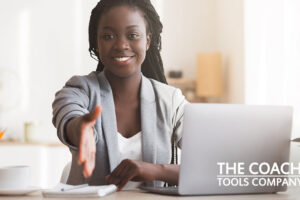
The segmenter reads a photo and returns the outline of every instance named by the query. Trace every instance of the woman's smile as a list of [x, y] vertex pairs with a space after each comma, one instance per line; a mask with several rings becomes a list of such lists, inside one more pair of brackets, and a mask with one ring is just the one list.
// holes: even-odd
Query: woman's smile
[[114, 60], [116, 64], [121, 65], [125, 65], [130, 63], [135, 56], [115, 56], [117, 57], [113, 57], [113, 61]]

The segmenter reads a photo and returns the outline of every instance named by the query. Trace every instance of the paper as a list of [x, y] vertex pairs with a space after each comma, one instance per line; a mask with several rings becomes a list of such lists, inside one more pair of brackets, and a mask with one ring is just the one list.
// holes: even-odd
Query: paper
[[[77, 198], [86, 197], [102, 197], [111, 193], [116, 192], [117, 188], [114, 184], [109, 185], [95, 186], [90, 186], [82, 185], [82, 187], [65, 184], [59, 183], [55, 188], [47, 190], [42, 191], [44, 197], [50, 198], [53, 197], [70, 197], [74, 198], [79, 197]], [[62, 191], [63, 187], [66, 191]]]

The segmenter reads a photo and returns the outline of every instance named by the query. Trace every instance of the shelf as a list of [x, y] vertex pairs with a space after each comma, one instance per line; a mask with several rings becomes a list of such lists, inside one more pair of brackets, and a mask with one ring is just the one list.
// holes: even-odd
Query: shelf
[[0, 146], [14, 146], [12, 145], [27, 146], [31, 145], [40, 146], [57, 147], [66, 146], [61, 143], [55, 143], [39, 142], [28, 142], [12, 141], [0, 141]]
[[175, 78], [167, 78], [167, 80], [168, 84], [173, 85], [178, 85], [176, 84], [181, 85], [194, 85], [196, 84], [196, 80], [191, 79]]
[[167, 78], [167, 80], [168, 84], [175, 87], [180, 89], [181, 90], [183, 94], [189, 102], [199, 102], [198, 97], [197, 99], [195, 94], [196, 88], [196, 80], [192, 79], [178, 78]]

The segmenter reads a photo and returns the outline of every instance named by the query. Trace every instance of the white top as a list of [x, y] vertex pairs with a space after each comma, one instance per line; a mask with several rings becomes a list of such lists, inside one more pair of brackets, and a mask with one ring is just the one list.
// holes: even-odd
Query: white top
[[[129, 138], [125, 138], [122, 134], [118, 132], [118, 143], [120, 155], [120, 162], [125, 159], [129, 159], [133, 160], [142, 161], [142, 137], [141, 132], [139, 132], [133, 136]], [[133, 189], [138, 187], [138, 186], [142, 183], [138, 182], [129, 181], [125, 186], [123, 190]]]

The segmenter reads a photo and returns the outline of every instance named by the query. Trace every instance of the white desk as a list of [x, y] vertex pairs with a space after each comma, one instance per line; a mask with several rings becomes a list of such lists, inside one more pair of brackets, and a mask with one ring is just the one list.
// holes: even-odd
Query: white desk
[[[300, 187], [296, 187], [292, 188], [289, 188], [288, 191], [275, 194], [263, 194], [241, 195], [227, 195], [205, 196], [182, 196], [184, 197], [176, 196], [170, 196], [154, 194], [138, 190], [139, 191], [123, 191], [111, 194], [100, 199], [107, 200], [124, 200], [128, 199], [130, 200], [141, 199], [145, 200], [150, 199], [148, 200], [157, 199], [161, 200], [176, 199], [205, 199], [214, 200], [225, 199], [232, 200], [230, 199], [236, 200], [240, 199], [247, 200], [260, 200], [277, 199], [284, 200], [286, 199], [291, 200], [295, 200], [300, 199]], [[21, 197], [13, 196], [0, 196], [0, 200], [37, 200], [44, 199], [40, 192], [27, 196], [19, 196]], [[300, 143], [292, 143], [291, 150], [291, 156], [290, 158], [292, 162], [299, 162], [300, 158]], [[66, 200], [71, 200], [71, 198], [46, 198], [51, 200], [59, 200], [57, 199]], [[90, 199], [89, 197], [85, 199]], [[80, 198], [83, 199], [85, 198]]]
[[[300, 199], [300, 188], [292, 188], [286, 192], [282, 192], [275, 194], [264, 194], [242, 195], [226, 195], [204, 196], [171, 196], [155, 194], [150, 193], [138, 190], [139, 191], [125, 191], [117, 192], [101, 198], [103, 200], [142, 200], [140, 199], [147, 200], [153, 200], [160, 199], [158, 200], [190, 199], [194, 199], [225, 200], [241, 200], [239, 199], [246, 200], [267, 200], [272, 199], [272, 200], [276, 199], [285, 200], [295, 200]], [[42, 199], [57, 200], [71, 200], [71, 198], [43, 198], [40, 193], [37, 193], [27, 196], [14, 197], [10, 196], [0, 196], [0, 200], [38, 200]], [[90, 198], [76, 198], [76, 200], [85, 199], [92, 199]]]

